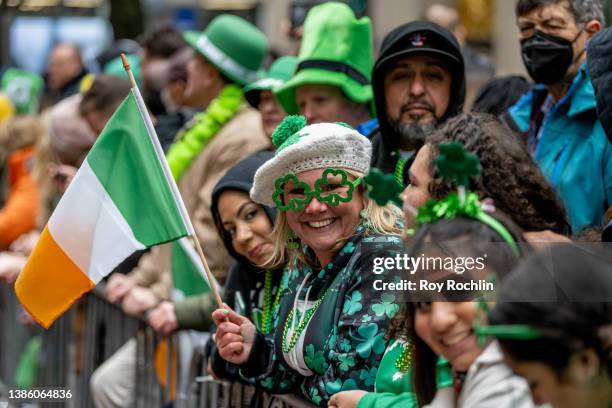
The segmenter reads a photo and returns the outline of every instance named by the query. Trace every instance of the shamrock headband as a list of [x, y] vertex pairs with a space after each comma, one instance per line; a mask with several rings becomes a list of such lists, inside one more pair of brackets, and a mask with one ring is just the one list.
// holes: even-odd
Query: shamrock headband
[[[534, 340], [542, 337], [542, 332], [528, 325], [492, 325], [482, 324], [477, 320], [475, 320], [472, 325], [473, 330], [480, 346], [484, 346], [488, 337], [493, 337], [502, 340]], [[489, 315], [489, 307], [483, 297], [478, 298], [478, 309], [482, 311], [484, 315]]]
[[477, 337], [480, 344], [483, 344], [487, 337], [493, 337], [502, 340], [534, 340], [542, 337], [542, 332], [528, 325], [482, 325], [478, 322], [474, 322], [473, 327], [474, 332]]
[[[442, 200], [430, 200], [417, 210], [412, 209], [418, 226], [444, 219], [450, 219], [462, 216], [480, 221], [492, 228], [510, 246], [514, 253], [518, 256], [520, 252], [518, 246], [511, 233], [498, 221], [484, 211], [476, 193], [466, 191], [470, 178], [479, 175], [481, 171], [480, 162], [476, 156], [466, 151], [462, 144], [454, 142], [438, 146], [440, 153], [435, 162], [436, 167], [441, 177], [457, 185], [457, 192], [450, 194]], [[403, 191], [403, 187], [392, 174], [383, 175], [379, 170], [373, 168], [364, 179], [368, 187], [368, 195], [379, 205], [384, 206], [390, 201], [401, 207], [403, 202], [399, 195]]]
[[[361, 178], [351, 181], [348, 174], [345, 170], [341, 169], [326, 168], [321, 177], [314, 182], [314, 189], [311, 190], [309, 184], [299, 180], [295, 174], [290, 173], [275, 180], [275, 189], [272, 198], [279, 211], [285, 211], [289, 210], [299, 212], [314, 198], [321, 202], [333, 207], [337, 206], [342, 202], [351, 202], [354, 189], [361, 183]], [[329, 180], [329, 175], [334, 176], [340, 176], [341, 180]], [[283, 201], [283, 195], [286, 199], [286, 205]]]

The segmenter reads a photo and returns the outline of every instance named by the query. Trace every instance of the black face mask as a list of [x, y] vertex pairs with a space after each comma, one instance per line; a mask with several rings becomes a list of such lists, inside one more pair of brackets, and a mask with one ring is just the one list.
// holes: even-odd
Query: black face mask
[[[547, 85], [558, 83], [563, 80], [566, 73], [570, 66], [574, 61], [573, 49], [572, 45], [582, 33], [580, 33], [571, 41], [536, 30], [533, 36], [521, 41], [521, 49], [523, 62], [529, 74], [535, 82]], [[576, 59], [580, 57], [581, 53]]]

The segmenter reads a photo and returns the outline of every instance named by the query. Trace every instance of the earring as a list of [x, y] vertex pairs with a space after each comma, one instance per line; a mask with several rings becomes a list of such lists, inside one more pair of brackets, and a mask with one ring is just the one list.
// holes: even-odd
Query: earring
[[369, 215], [366, 209], [362, 209], [359, 214], [360, 216], [360, 222], [363, 227], [367, 230], [373, 230], [373, 226], [369, 217]]
[[300, 247], [300, 243], [299, 239], [293, 230], [289, 229], [289, 233], [287, 239], [287, 248], [290, 249], [296, 250]]

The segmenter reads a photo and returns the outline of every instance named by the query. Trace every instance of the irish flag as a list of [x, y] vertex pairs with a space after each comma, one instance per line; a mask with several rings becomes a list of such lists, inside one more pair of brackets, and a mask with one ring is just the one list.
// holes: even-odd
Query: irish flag
[[220, 286], [215, 279], [211, 285], [202, 262], [193, 246], [188, 238], [182, 238], [172, 243], [171, 259], [172, 279], [174, 291], [174, 295], [176, 301], [184, 299], [186, 297], [198, 295], [204, 293], [210, 292], [212, 284], [219, 290]]
[[193, 229], [171, 174], [139, 91], [135, 87], [116, 111], [104, 129], [50, 218], [37, 244], [15, 284], [16, 293], [24, 308], [46, 329], [80, 297], [93, 287], [134, 251], [193, 234]]

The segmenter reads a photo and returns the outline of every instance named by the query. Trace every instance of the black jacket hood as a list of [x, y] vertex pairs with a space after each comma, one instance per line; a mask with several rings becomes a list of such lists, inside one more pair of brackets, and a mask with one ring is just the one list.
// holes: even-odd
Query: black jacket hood
[[384, 78], [386, 73], [395, 61], [411, 54], [435, 54], [441, 57], [447, 62], [452, 74], [451, 97], [445, 115], [441, 118], [441, 122], [461, 112], [465, 101], [465, 66], [460, 46], [451, 32], [434, 23], [423, 21], [414, 21], [400, 26], [391, 31], [383, 40], [379, 56], [375, 63], [373, 70], [372, 81], [374, 100], [379, 122], [379, 128], [382, 139], [382, 148], [389, 154], [398, 148], [398, 138], [387, 117], [384, 90]]
[[[222, 238], [225, 246], [227, 250], [234, 259], [245, 267], [260, 270], [250, 263], [248, 259], [239, 254], [234, 250], [231, 237], [222, 226], [222, 224], [218, 209], [218, 202], [222, 192], [229, 190], [236, 190], [244, 192], [248, 194], [253, 184], [254, 174], [260, 166], [273, 157], [273, 153], [268, 151], [260, 151], [244, 159], [228, 170], [215, 186], [212, 193], [211, 210], [215, 224], [219, 234]], [[276, 216], [276, 209], [261, 205], [273, 226]]]

